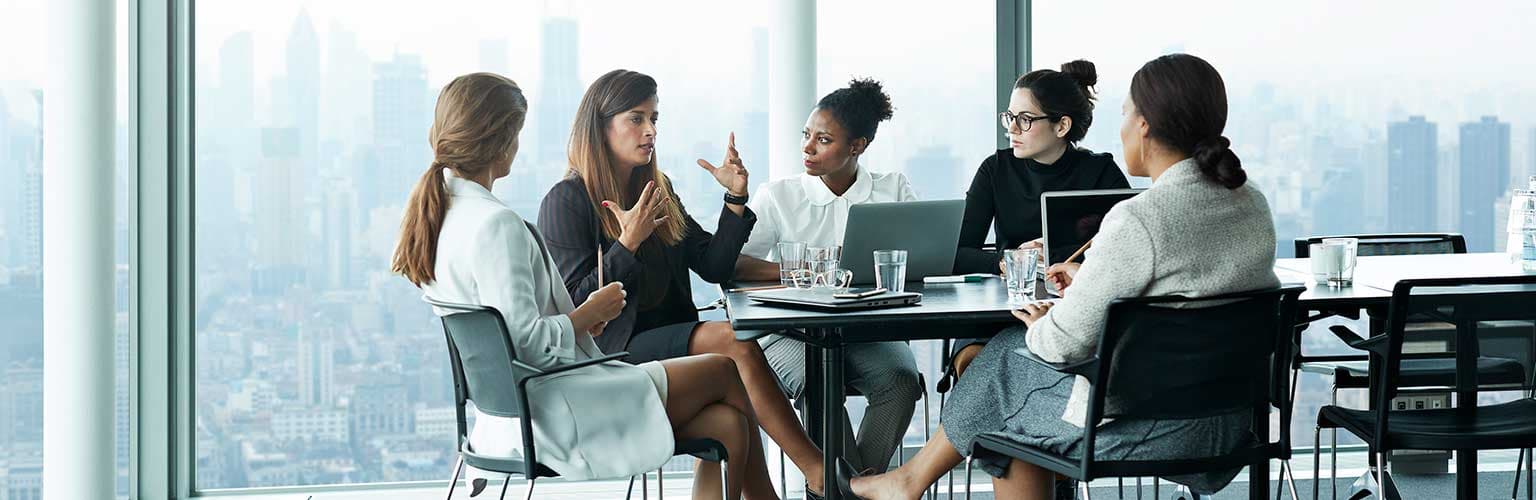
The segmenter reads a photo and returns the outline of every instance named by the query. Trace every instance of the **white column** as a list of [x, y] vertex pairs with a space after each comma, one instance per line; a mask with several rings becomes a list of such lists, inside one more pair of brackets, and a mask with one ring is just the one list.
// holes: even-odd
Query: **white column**
[[770, 166], [766, 173], [773, 179], [797, 175], [803, 172], [801, 145], [801, 133], [805, 120], [816, 101], [816, 0], [776, 0], [773, 4], [769, 40], [769, 105], [768, 158]]
[[113, 0], [53, 0], [48, 13], [46, 47], [51, 55], [44, 93], [43, 249], [44, 291], [44, 498], [54, 500], [109, 498], [114, 494], [113, 385], [113, 186], [115, 6]]

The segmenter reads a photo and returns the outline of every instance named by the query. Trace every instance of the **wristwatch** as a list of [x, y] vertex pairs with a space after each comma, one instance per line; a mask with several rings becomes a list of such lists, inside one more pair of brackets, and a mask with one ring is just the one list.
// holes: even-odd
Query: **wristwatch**
[[728, 191], [724, 196], [725, 203], [730, 204], [745, 205], [748, 200], [748, 196], [737, 196], [730, 194]]

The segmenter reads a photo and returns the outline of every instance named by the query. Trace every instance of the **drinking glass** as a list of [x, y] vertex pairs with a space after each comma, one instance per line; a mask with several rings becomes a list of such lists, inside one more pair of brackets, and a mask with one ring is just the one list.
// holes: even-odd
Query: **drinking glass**
[[876, 286], [897, 293], [904, 292], [904, 286], [906, 278], [907, 256], [907, 250], [875, 250], [873, 254]]
[[776, 247], [781, 285], [788, 287], [794, 287], [795, 273], [805, 267], [805, 258], [806, 244], [802, 242], [779, 242]]
[[1034, 299], [1035, 282], [1038, 269], [1039, 250], [1032, 248], [1027, 249], [1011, 249], [1003, 251], [1003, 258], [1005, 270], [1005, 279], [1010, 303], [1015, 304], [1025, 303]]

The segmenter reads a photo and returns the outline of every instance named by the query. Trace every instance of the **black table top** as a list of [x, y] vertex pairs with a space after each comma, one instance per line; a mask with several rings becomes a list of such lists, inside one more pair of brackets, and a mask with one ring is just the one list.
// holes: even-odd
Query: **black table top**
[[[933, 284], [909, 282], [906, 290], [923, 293], [922, 304], [911, 306], [853, 311], [827, 311], [766, 305], [749, 300], [746, 292], [724, 292], [725, 306], [733, 326], [736, 330], [781, 330], [793, 328], [898, 328], [905, 326], [955, 325], [1014, 322], [1003, 281], [995, 276], [977, 283]], [[1281, 281], [1286, 284], [1301, 283], [1308, 287], [1299, 300], [1308, 309], [1335, 307], [1367, 307], [1384, 305], [1389, 301], [1393, 284], [1402, 279], [1483, 276], [1504, 276], [1534, 274], [1523, 270], [1503, 253], [1453, 254], [1361, 257], [1358, 261], [1354, 286], [1333, 288], [1312, 282], [1309, 259], [1277, 259], [1275, 269]], [[917, 328], [892, 336], [905, 339], [944, 338], [949, 328]], [[728, 287], [749, 287], [773, 283], [732, 283]]]

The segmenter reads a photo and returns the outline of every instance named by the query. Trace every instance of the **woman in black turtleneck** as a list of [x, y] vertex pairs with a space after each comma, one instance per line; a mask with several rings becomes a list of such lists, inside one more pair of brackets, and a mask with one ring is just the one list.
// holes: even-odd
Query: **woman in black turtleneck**
[[[955, 273], [1000, 273], [1000, 251], [982, 249], [990, 227], [995, 231], [997, 249], [1039, 246], [1042, 230], [1039, 198], [1044, 192], [1098, 189], [1129, 188], [1129, 182], [1109, 153], [1094, 153], [1076, 146], [1091, 125], [1097, 74], [1092, 62], [1077, 60], [1062, 65], [1060, 71], [1044, 69], [1025, 74], [1016, 81], [1007, 110], [1000, 114], [1001, 125], [1007, 130], [1011, 148], [1000, 150], [982, 162], [967, 193], [955, 264]], [[980, 350], [985, 340], [963, 340], [956, 343], [952, 365], [958, 374]]]

